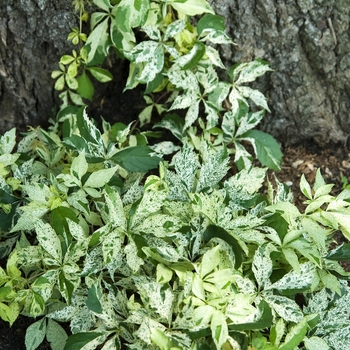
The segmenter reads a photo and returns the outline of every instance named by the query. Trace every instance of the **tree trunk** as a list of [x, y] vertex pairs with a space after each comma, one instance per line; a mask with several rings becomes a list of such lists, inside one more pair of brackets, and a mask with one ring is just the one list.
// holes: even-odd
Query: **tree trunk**
[[63, 0], [27, 0], [23, 1], [13, 0], [0, 0], [0, 131], [3, 132], [15, 126], [22, 130], [26, 130], [26, 126], [33, 125], [46, 124], [52, 113], [52, 108], [60, 102], [55, 97], [51, 75], [51, 71], [58, 68], [58, 62], [61, 55], [70, 52], [70, 46], [66, 39], [71, 27], [77, 25], [77, 20], [73, 12], [71, 1]]
[[222, 48], [221, 52], [226, 62], [231, 64], [240, 61], [247, 61], [257, 58], [261, 58], [269, 62], [273, 72], [260, 79], [256, 85], [267, 96], [271, 112], [265, 118], [261, 128], [275, 136], [278, 140], [291, 144], [312, 139], [321, 145], [331, 140], [335, 141], [344, 140], [350, 132], [350, 79], [350, 35], [349, 24], [350, 0], [217, 0], [212, 2], [217, 14], [226, 17], [229, 34], [238, 46]]
[[[344, 140], [350, 132], [350, 120], [349, 116], [350, 104], [350, 33], [349, 26], [350, 0], [210, 0], [217, 14], [225, 16], [229, 33], [237, 45], [221, 47], [221, 53], [227, 65], [259, 58], [266, 60], [274, 71], [259, 79], [254, 85], [267, 95], [271, 112], [267, 114], [260, 127], [273, 135], [283, 143], [294, 144], [313, 138], [319, 145], [331, 140], [335, 141]], [[52, 70], [56, 69], [60, 55], [72, 51], [66, 39], [71, 27], [77, 24], [70, 0], [28, 0], [24, 1], [6, 0], [7, 4], [0, 3], [0, 133], [15, 125], [23, 129], [26, 125], [45, 124], [51, 113], [53, 107], [59, 105], [50, 75]], [[123, 82], [109, 84], [102, 101], [95, 101], [94, 104], [99, 106], [98, 114], [109, 120], [124, 119], [123, 108], [120, 115], [116, 116], [116, 98], [123, 105], [124, 96], [120, 96]], [[125, 66], [118, 64], [113, 68], [115, 77], [125, 77]], [[128, 109], [126, 102], [124, 110]]]

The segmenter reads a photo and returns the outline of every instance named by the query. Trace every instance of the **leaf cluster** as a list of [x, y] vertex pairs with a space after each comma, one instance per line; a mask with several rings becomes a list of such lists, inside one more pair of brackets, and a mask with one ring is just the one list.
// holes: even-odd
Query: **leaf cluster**
[[[66, 111], [48, 131], [38, 128], [31, 131], [17, 144], [14, 128], [0, 138], [1, 190], [1, 257], [6, 259], [6, 264], [0, 268], [0, 317], [12, 324], [20, 314], [39, 318], [27, 329], [26, 342], [27, 349], [35, 349], [46, 336], [53, 349], [253, 349], [336, 349], [349, 347], [349, 289], [344, 281], [350, 277], [337, 262], [350, 258], [349, 244], [331, 249], [333, 233], [341, 230], [348, 239], [350, 192], [346, 189], [336, 197], [330, 195], [331, 185], [326, 185], [319, 171], [313, 186], [301, 179], [301, 191], [305, 194], [307, 207], [303, 214], [293, 205], [291, 196], [282, 184], [270, 185], [267, 196], [261, 195], [266, 169], [251, 167], [229, 176], [229, 153], [224, 149], [215, 149], [203, 140], [201, 154], [189, 143], [185, 143], [170, 162], [161, 161], [144, 145], [129, 145], [132, 137], [119, 126], [110, 126], [105, 122], [102, 133], [87, 116], [84, 108]], [[71, 334], [66, 334], [60, 322], [69, 323]]]
[[[207, 0], [124, 0], [120, 1], [100, 0], [93, 0], [94, 6], [90, 14], [90, 32], [86, 34], [82, 32], [82, 22], [87, 19], [86, 5], [84, 1], [75, 1], [74, 6], [79, 15], [80, 28], [74, 28], [67, 38], [80, 47], [70, 55], [62, 55], [59, 64], [60, 69], [52, 72], [52, 78], [56, 79], [55, 88], [60, 91], [63, 109], [71, 104], [82, 106], [94, 97], [94, 87], [91, 76], [101, 82], [107, 82], [113, 79], [111, 73], [101, 66], [107, 57], [114, 52], [118, 58], [129, 61], [129, 73], [125, 86], [125, 90], [144, 85], [144, 99], [147, 105], [138, 116], [141, 127], [150, 123], [157, 112], [161, 120], [152, 127], [172, 132], [180, 144], [190, 141], [199, 151], [203, 138], [218, 148], [225, 146], [231, 154], [235, 154], [234, 160], [239, 169], [251, 167], [253, 158], [244, 145], [251, 142], [256, 157], [262, 165], [279, 171], [282, 155], [279, 145], [273, 137], [255, 128], [269, 109], [265, 96], [261, 92], [246, 85], [271, 70], [266, 62], [260, 59], [226, 68], [221, 60], [217, 45], [234, 45], [228, 36], [223, 18], [216, 15]], [[169, 144], [174, 152], [175, 145], [168, 140], [168, 144], [158, 144], [158, 151], [164, 153], [169, 152]]]

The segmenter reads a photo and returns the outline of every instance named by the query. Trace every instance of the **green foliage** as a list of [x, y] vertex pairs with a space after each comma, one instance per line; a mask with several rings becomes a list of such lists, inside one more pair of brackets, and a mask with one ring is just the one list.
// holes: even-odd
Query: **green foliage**
[[[347, 237], [350, 214], [349, 190], [345, 190], [336, 197], [330, 195], [331, 186], [326, 184], [318, 171], [313, 187], [301, 178], [301, 190], [306, 196], [306, 209], [303, 214], [293, 205], [291, 196], [279, 182], [274, 190], [270, 184], [267, 197], [260, 193], [264, 182], [266, 169], [250, 167], [232, 175], [229, 171], [229, 154], [225, 148], [218, 149], [203, 141], [200, 154], [190, 143], [185, 143], [170, 162], [161, 161], [142, 145], [129, 146], [131, 136], [126, 125], [110, 126], [105, 122], [102, 133], [87, 116], [84, 108], [70, 108], [60, 114], [55, 124], [47, 131], [38, 128], [31, 131], [17, 144], [15, 130], [8, 131], [1, 139], [1, 165], [2, 215], [10, 219], [1, 222], [1, 253], [8, 263], [0, 269], [0, 317], [12, 324], [20, 314], [36, 317], [37, 321], [28, 328], [25, 341], [27, 349], [34, 349], [46, 338], [54, 349], [214, 349], [314, 349], [317, 345], [322, 349], [349, 348], [349, 289], [344, 281], [350, 277], [337, 262], [349, 259], [350, 252], [348, 244], [330, 249], [334, 232], [341, 230]], [[59, 322], [69, 323], [72, 335], [67, 335]]]
[[[59, 69], [52, 73], [52, 78], [56, 79], [55, 88], [61, 92], [62, 109], [71, 104], [81, 106], [93, 98], [94, 88], [91, 77], [101, 82], [108, 82], [114, 77], [100, 66], [113, 51], [118, 57], [129, 61], [129, 74], [124, 90], [133, 89], [140, 84], [145, 85], [144, 98], [147, 105], [139, 115], [140, 127], [151, 122], [155, 113], [159, 114], [160, 120], [154, 127], [170, 130], [181, 143], [191, 142], [200, 152], [203, 138], [217, 148], [227, 147], [229, 152], [236, 155], [234, 160], [239, 168], [250, 168], [253, 158], [243, 145], [247, 142], [252, 144], [256, 157], [263, 165], [275, 170], [279, 170], [282, 156], [279, 145], [273, 137], [254, 129], [263, 117], [265, 110], [269, 111], [266, 99], [261, 92], [246, 86], [260, 76], [271, 70], [265, 61], [258, 59], [252, 62], [237, 64], [227, 70], [221, 60], [216, 46], [223, 44], [233, 45], [232, 40], [227, 36], [223, 17], [215, 15], [207, 0], [176, 0], [172, 1], [142, 0], [137, 1], [131, 0], [114, 1], [106, 0], [93, 0], [95, 10], [90, 15], [90, 31], [88, 35], [82, 32], [82, 22], [88, 19], [85, 1], [75, 1], [75, 9], [79, 14], [80, 28], [74, 28], [67, 38], [80, 48], [60, 58]], [[169, 141], [165, 144], [157, 144], [158, 152], [167, 154], [176, 152], [176, 146]], [[183, 115], [168, 114], [171, 110]], [[192, 23], [195, 15], [198, 23]], [[255, 112], [249, 111], [252, 105]], [[226, 79], [218, 78], [226, 75]]]
[[[333, 234], [340, 231], [350, 240], [350, 191], [346, 188], [336, 197], [330, 194], [332, 185], [326, 184], [319, 171], [312, 187], [303, 176], [299, 185], [307, 206], [303, 213], [294, 205], [292, 195], [277, 180], [275, 188], [268, 182], [268, 194], [262, 195], [267, 169], [252, 167], [253, 157], [244, 146], [249, 141], [261, 165], [279, 170], [282, 155], [276, 140], [255, 128], [269, 109], [265, 97], [247, 85], [271, 69], [263, 60], [237, 64], [226, 70], [215, 45], [233, 43], [226, 33], [223, 18], [216, 16], [206, 0], [94, 0], [94, 12], [90, 16], [90, 34], [82, 33], [82, 22], [89, 18], [85, 0], [75, 0], [73, 4], [80, 17], [80, 28], [74, 28], [67, 38], [80, 48], [60, 58], [60, 70], [51, 73], [63, 103], [51, 127], [30, 129], [17, 144], [15, 128], [0, 137], [0, 257], [5, 263], [0, 268], [0, 317], [12, 325], [20, 314], [38, 318], [27, 330], [25, 342], [27, 349], [35, 349], [46, 338], [53, 350], [98, 349], [185, 349], [300, 350], [349, 348], [349, 290], [346, 283], [350, 276], [338, 262], [350, 259], [349, 244], [333, 247]], [[152, 144], [151, 139], [161, 137], [160, 132], [138, 130], [135, 124], [109, 123], [103, 120], [101, 129], [86, 114], [85, 102], [93, 98], [94, 90], [91, 77], [105, 83], [113, 78], [101, 65], [111, 50], [131, 64], [125, 90], [144, 83], [146, 107], [139, 116], [141, 126], [151, 122], [154, 109], [162, 116], [153, 128], [169, 130], [178, 141], [178, 145], [167, 140]], [[227, 81], [219, 80], [219, 69], [227, 73]], [[71, 334], [67, 334], [60, 322], [69, 323]], [[232, 173], [231, 162], [237, 163], [238, 173]]]

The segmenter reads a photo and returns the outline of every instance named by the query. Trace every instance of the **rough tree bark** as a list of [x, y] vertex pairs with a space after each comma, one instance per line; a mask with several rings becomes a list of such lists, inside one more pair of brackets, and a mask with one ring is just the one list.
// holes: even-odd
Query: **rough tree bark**
[[322, 144], [331, 140], [335, 141], [344, 140], [350, 132], [350, 34], [349, 26], [350, 13], [350, 0], [235, 0], [221, 1], [211, 1], [217, 13], [227, 18], [228, 31], [238, 46], [222, 48], [222, 54], [229, 63], [251, 60], [259, 57], [269, 62], [273, 72], [258, 81], [257, 86], [267, 95], [271, 112], [265, 118], [262, 127], [281, 141], [286, 141], [291, 144], [310, 139]]
[[[344, 140], [350, 132], [350, 31], [349, 27], [350, 13], [350, 0], [210, 0], [218, 15], [225, 16], [229, 33], [237, 45], [233, 47], [222, 47], [221, 52], [227, 65], [260, 57], [269, 62], [274, 71], [259, 79], [255, 86], [268, 96], [271, 113], [267, 114], [261, 127], [282, 142], [292, 144], [311, 139], [322, 145], [330, 140], [336, 141]], [[57, 63], [61, 55], [70, 51], [66, 39], [69, 28], [76, 24], [70, 0], [5, 0], [6, 5], [0, 1], [0, 132], [6, 130], [13, 126], [37, 125], [45, 122], [50, 114], [51, 110], [57, 103], [50, 74], [52, 70], [57, 68]], [[103, 108], [109, 98], [105, 95], [99, 111], [106, 119], [117, 117], [108, 115], [108, 107], [104, 112]], [[115, 85], [110, 86], [112, 104], [116, 105]], [[113, 73], [117, 77], [121, 77], [119, 64]]]
[[50, 75], [53, 69], [57, 69], [57, 65], [60, 55], [70, 51], [69, 44], [66, 39], [70, 29], [77, 21], [72, 8], [71, 1], [63, 0], [0, 0], [0, 131], [3, 132], [15, 126], [22, 130], [26, 130], [27, 125], [35, 126], [41, 124], [46, 124], [54, 106], [58, 104], [58, 100], [54, 93], [53, 82]]

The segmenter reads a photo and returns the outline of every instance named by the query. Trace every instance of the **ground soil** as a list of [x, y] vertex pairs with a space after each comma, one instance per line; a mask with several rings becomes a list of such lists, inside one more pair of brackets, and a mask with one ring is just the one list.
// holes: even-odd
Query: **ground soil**
[[[287, 147], [283, 148], [284, 157], [281, 171], [277, 172], [269, 171], [269, 178], [276, 176], [279, 181], [285, 183], [290, 186], [293, 192], [295, 202], [299, 209], [303, 211], [305, 198], [300, 191], [299, 186], [301, 175], [304, 174], [307, 180], [311, 183], [314, 181], [317, 169], [320, 168], [326, 182], [335, 184], [332, 190], [332, 195], [337, 195], [342, 191], [344, 184], [344, 179], [350, 182], [350, 153], [345, 144], [340, 143], [327, 145], [327, 147], [321, 148], [313, 142], [309, 142], [305, 144], [293, 147]], [[0, 320], [0, 350], [20, 350], [25, 349], [24, 340], [26, 328], [34, 321], [32, 319], [21, 317], [10, 328], [7, 323]], [[49, 343], [44, 342], [37, 348], [40, 350], [50, 349]], [[343, 266], [350, 272], [350, 263]], [[343, 241], [343, 237], [338, 237], [339, 242]]]

